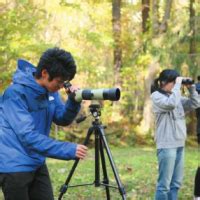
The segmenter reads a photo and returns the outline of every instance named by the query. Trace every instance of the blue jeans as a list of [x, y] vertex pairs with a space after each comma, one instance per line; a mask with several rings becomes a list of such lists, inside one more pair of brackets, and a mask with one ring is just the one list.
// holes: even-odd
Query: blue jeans
[[157, 155], [159, 167], [159, 176], [158, 176], [156, 192], [155, 196], [155, 200], [177, 200], [178, 196], [178, 191], [181, 185], [183, 178], [184, 155], [184, 148], [182, 147], [177, 147], [179, 148], [159, 149], [157, 151]]

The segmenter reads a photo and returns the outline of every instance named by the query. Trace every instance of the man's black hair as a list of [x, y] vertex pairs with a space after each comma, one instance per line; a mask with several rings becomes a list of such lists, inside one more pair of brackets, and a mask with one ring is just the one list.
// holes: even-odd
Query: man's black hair
[[76, 65], [74, 60], [71, 54], [68, 52], [62, 49], [55, 47], [56, 48], [51, 48], [46, 50], [42, 55], [40, 58], [35, 75], [35, 76], [37, 79], [41, 78], [42, 74], [42, 70], [46, 69], [49, 75], [49, 81], [50, 81], [57, 77], [61, 77], [64, 80], [72, 80], [74, 77], [76, 73]]
[[200, 81], [200, 74], [198, 77], [197, 75], [197, 80]]
[[173, 82], [175, 81], [178, 76], [180, 76], [178, 72], [176, 70], [170, 69], [166, 69], [164, 70], [160, 73], [159, 77], [154, 80], [154, 82], [151, 87], [151, 93], [152, 93], [157, 90], [157, 91], [163, 88], [162, 87], [162, 86], [168, 83]]

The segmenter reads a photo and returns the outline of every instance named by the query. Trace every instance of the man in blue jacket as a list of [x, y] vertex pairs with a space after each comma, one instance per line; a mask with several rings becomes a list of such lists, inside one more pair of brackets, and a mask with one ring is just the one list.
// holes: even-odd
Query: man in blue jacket
[[[25, 60], [18, 60], [18, 67], [13, 77], [13, 84], [6, 89], [1, 99], [0, 108], [0, 180], [2, 180], [2, 189], [4, 194], [5, 200], [53, 200], [53, 192], [47, 168], [45, 162], [45, 158], [48, 157], [65, 160], [78, 158], [83, 159], [86, 155], [87, 147], [83, 145], [78, 145], [73, 143], [57, 141], [49, 137], [50, 128], [52, 123], [64, 126], [70, 124], [76, 116], [80, 109], [80, 103], [77, 102], [69, 95], [67, 102], [63, 103], [57, 91], [63, 87], [64, 81], [69, 81], [73, 79], [76, 73], [76, 66], [73, 58], [70, 53], [58, 48], [52, 48], [43, 53], [39, 61], [37, 68]], [[78, 89], [72, 86], [69, 91], [73, 93]]]

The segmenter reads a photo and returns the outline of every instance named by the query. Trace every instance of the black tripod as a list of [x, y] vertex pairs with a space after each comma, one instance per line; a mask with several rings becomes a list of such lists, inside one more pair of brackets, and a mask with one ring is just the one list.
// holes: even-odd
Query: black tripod
[[[94, 131], [95, 137], [95, 179], [93, 183], [85, 184], [81, 184], [77, 185], [69, 186], [69, 183], [77, 166], [79, 162], [78, 158], [74, 163], [70, 172], [66, 180], [64, 185], [62, 186], [60, 190], [60, 194], [57, 200], [61, 200], [63, 195], [64, 195], [69, 187], [73, 187], [93, 185], [96, 187], [103, 186], [105, 187], [106, 194], [107, 200], [110, 200], [110, 192], [109, 188], [113, 188], [118, 189], [122, 197], [122, 200], [126, 200], [126, 193], [124, 188], [121, 182], [114, 162], [107, 142], [106, 139], [104, 132], [105, 127], [100, 122], [99, 118], [101, 114], [100, 109], [100, 105], [96, 104], [92, 104], [91, 106], [90, 104], [90, 111], [93, 117], [94, 117], [94, 122], [93, 120], [92, 125], [88, 130], [88, 132], [86, 138], [83, 145], [87, 145], [92, 134]], [[110, 162], [115, 179], [117, 183], [117, 186], [113, 186], [109, 185], [109, 181], [107, 173], [106, 164], [105, 160], [104, 149], [106, 150], [107, 155]], [[103, 174], [103, 181], [100, 180], [100, 160], [101, 158], [101, 162]]]

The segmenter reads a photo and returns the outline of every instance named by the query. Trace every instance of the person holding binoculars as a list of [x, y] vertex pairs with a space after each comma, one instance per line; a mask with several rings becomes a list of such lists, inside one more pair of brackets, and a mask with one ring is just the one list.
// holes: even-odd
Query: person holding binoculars
[[[56, 48], [52, 48], [44, 52], [41, 57], [37, 67], [24, 60], [18, 60], [18, 67], [13, 77], [13, 84], [6, 89], [0, 101], [0, 150], [0, 178], [5, 200], [54, 200], [53, 192], [47, 167], [45, 163], [46, 157], [49, 157], [64, 160], [77, 159], [84, 159], [87, 153], [87, 147], [83, 145], [67, 142], [63, 142], [52, 139], [49, 136], [50, 129], [52, 122], [58, 125], [65, 126], [70, 124], [74, 120], [80, 109], [80, 102], [77, 102], [69, 96], [67, 102], [63, 103], [57, 91], [62, 88], [65, 81], [69, 81], [73, 79], [76, 73], [76, 64], [71, 54], [62, 49]], [[68, 89], [72, 94], [78, 90], [72, 86]]]
[[[157, 79], [156, 78], [152, 87], [152, 92], [151, 96], [153, 104], [153, 111], [155, 115], [156, 128], [155, 139], [156, 144], [157, 148], [158, 170], [158, 174], [157, 185], [156, 189], [155, 200], [177, 200], [178, 196], [178, 191], [181, 187], [183, 176], [184, 154], [184, 150], [186, 135], [186, 130], [185, 113], [200, 107], [200, 98], [196, 90], [194, 83], [190, 78], [180, 77], [179, 73], [175, 70], [170, 69], [166, 69], [162, 71]], [[190, 94], [189, 97], [185, 97], [181, 96], [181, 89], [182, 85], [188, 88]]]

